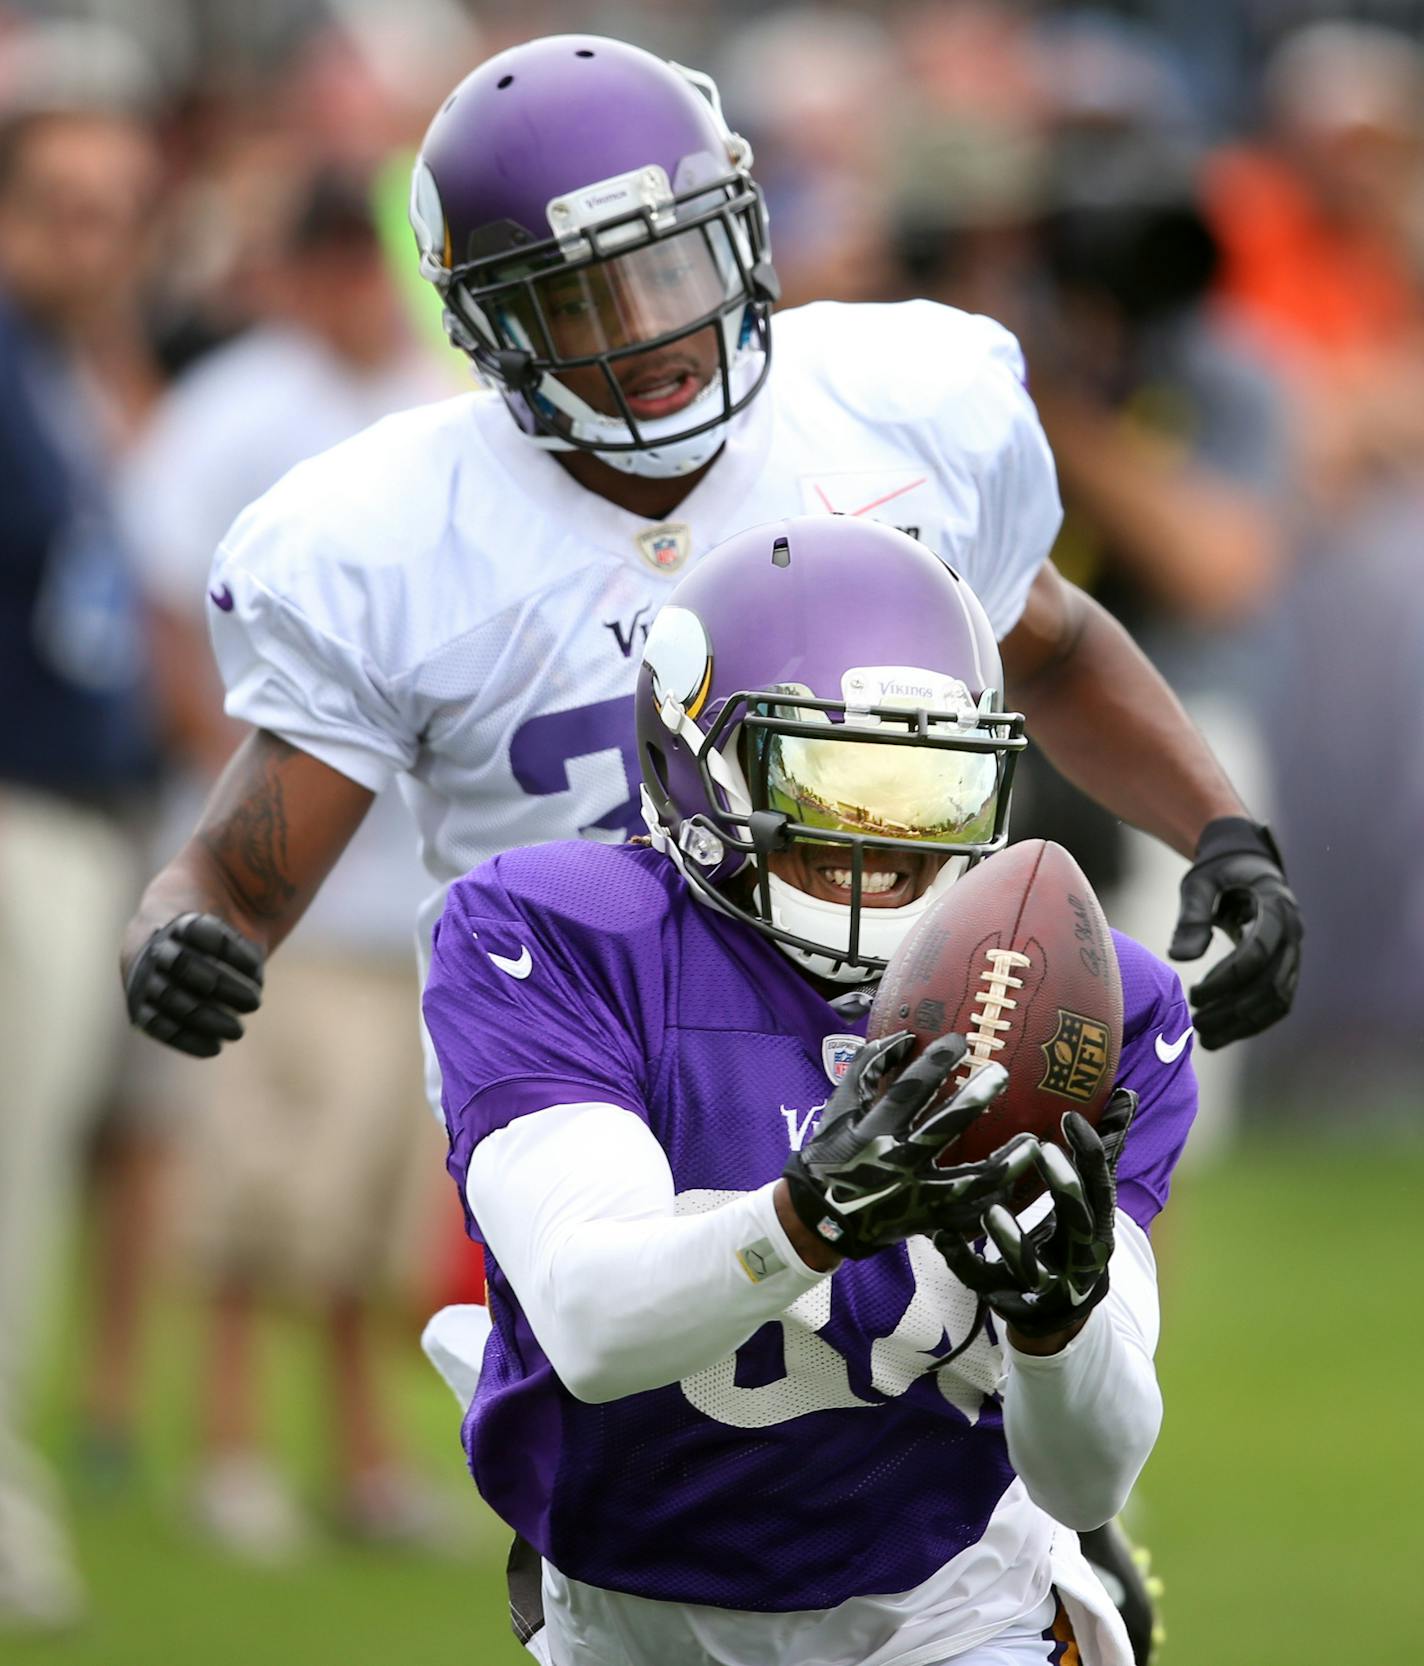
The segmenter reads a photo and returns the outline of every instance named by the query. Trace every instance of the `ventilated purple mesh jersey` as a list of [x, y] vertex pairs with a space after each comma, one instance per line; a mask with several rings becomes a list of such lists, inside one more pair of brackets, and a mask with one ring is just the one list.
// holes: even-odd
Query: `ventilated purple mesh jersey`
[[[977, 1540], [1012, 1478], [997, 1393], [1002, 1359], [992, 1322], [953, 1363], [940, 1364], [971, 1329], [976, 1305], [923, 1238], [842, 1267], [756, 1333], [727, 1362], [672, 1385], [596, 1406], [577, 1401], [557, 1379], [492, 1257], [488, 1269], [493, 1332], [463, 1432], [472, 1471], [487, 1502], [568, 1577], [656, 1599], [761, 1611], [829, 1608], [854, 1595], [908, 1591]], [[568, 843], [511, 851], [453, 885], [438, 929], [424, 1012], [442, 1064], [452, 1174], [462, 1189], [475, 1144], [517, 1117], [561, 1102], [608, 1101], [642, 1118], [668, 1154], [681, 1212], [704, 1210], [773, 1180], [810, 1127], [859, 1026], [842, 1020], [772, 943], [695, 901], [668, 859], [645, 847]], [[1186, 1009], [1176, 975], [1132, 940], [1118, 937], [1126, 1015], [1119, 1083], [1137, 1089], [1141, 1104], [1120, 1163], [1120, 1203], [1145, 1229], [1161, 1206], [1196, 1107]]]

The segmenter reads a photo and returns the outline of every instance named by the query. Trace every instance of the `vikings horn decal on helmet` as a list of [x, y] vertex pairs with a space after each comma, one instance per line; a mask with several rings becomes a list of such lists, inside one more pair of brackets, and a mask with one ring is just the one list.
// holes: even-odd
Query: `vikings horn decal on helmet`
[[[1001, 665], [992, 627], [970, 588], [926, 547], [888, 526], [849, 518], [813, 515], [751, 529], [721, 544], [680, 582], [654, 621], [645, 644], [636, 702], [644, 813], [655, 843], [673, 860], [701, 898], [771, 936], [804, 970], [837, 982], [863, 982], [876, 976], [933, 899], [971, 864], [1004, 846], [1016, 755], [1026, 746], [1022, 716], [1003, 710]], [[943, 859], [924, 893], [897, 906], [866, 904], [866, 853], [898, 851]], [[844, 902], [799, 888], [771, 869], [769, 857], [798, 848]]]
[[562, 35], [536, 40], [494, 56], [462, 81], [433, 120], [415, 165], [409, 209], [423, 272], [443, 296], [447, 332], [503, 394], [524, 433], [543, 448], [590, 451], [623, 471], [652, 477], [677, 477], [704, 465], [721, 445], [726, 423], [760, 391], [770, 367], [769, 314], [777, 293], [763, 198], [750, 176], [751, 149], [726, 126], [711, 79], [604, 36]]

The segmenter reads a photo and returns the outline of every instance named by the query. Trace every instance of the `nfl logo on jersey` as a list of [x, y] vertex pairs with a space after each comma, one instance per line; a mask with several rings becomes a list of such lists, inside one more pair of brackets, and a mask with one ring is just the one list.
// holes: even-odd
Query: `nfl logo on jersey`
[[832, 1084], [839, 1084], [844, 1078], [851, 1062], [861, 1048], [865, 1045], [864, 1038], [849, 1034], [833, 1034], [824, 1038], [822, 1044], [823, 1067]]
[[683, 523], [666, 523], [637, 532], [636, 540], [641, 553], [651, 566], [664, 573], [672, 573], [680, 569], [686, 560], [691, 548], [691, 528]]

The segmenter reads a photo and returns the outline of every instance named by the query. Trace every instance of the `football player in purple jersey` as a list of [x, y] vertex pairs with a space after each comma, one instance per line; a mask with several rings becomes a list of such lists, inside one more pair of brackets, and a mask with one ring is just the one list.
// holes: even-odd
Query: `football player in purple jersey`
[[461, 82], [434, 117], [416, 166], [410, 207], [423, 271], [444, 298], [450, 337], [478, 369], [485, 392], [402, 415], [298, 468], [233, 526], [212, 572], [210, 620], [232, 714], [252, 725], [189, 840], [151, 884], [124, 938], [123, 965], [131, 1021], [167, 1045], [206, 1056], [242, 1035], [242, 1017], [260, 1003], [263, 959], [289, 933], [378, 793], [397, 778], [416, 811], [427, 865], [440, 885], [497, 850], [578, 832], [615, 838], [637, 825], [636, 761], [628, 744], [637, 644], [678, 570], [736, 529], [817, 507], [906, 525], [973, 582], [1001, 642], [1009, 689], [1057, 767], [1111, 810], [1191, 857], [1172, 955], [1193, 960], [1220, 926], [1238, 945], [1192, 992], [1202, 1044], [1216, 1047], [1276, 1022], [1294, 996], [1302, 926], [1278, 856], [1165, 686], [1122, 629], [1046, 560], [1060, 517], [1052, 466], [1012, 337], [991, 322], [928, 303], [802, 307], [769, 317], [778, 290], [749, 146], [726, 125], [711, 81], [613, 39], [563, 35], [532, 41], [491, 58]]
[[[1096, 1132], [1068, 1111], [1065, 1153], [1023, 1135], [980, 1164], [954, 1164], [953, 1141], [1003, 1087], [998, 1066], [965, 1074], [963, 1037], [948, 1036], [905, 1067], [905, 1036], [863, 1041], [870, 993], [896, 945], [959, 873], [1002, 847], [1023, 720], [1006, 710], [995, 634], [968, 584], [912, 538], [859, 520], [810, 516], [749, 530], [724, 543], [680, 583], [648, 632], [635, 702], [649, 841], [618, 846], [573, 841], [499, 855], [453, 885], [437, 930], [424, 1014], [440, 1062], [452, 1173], [488, 1259], [491, 1321], [462, 1433], [477, 1486], [526, 1547], [511, 1563], [516, 1630], [552, 1666], [1043, 1666], [1079, 1655], [1086, 1666], [1130, 1666], [1129, 1634], [1077, 1542], [1116, 1514], [1153, 1446], [1162, 1410], [1152, 1362], [1159, 1312], [1149, 1234], [1196, 1110], [1189, 1013], [1175, 974], [1136, 942], [1117, 936], [1125, 1023], [1117, 1086]], [[1017, 1219], [1006, 1205], [1029, 1166], [1046, 1189]]]

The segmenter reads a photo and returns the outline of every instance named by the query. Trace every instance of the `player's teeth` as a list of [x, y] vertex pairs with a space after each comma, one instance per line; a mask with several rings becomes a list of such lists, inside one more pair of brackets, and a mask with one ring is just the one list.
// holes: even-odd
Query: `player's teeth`
[[[864, 874], [862, 882], [863, 891], [867, 894], [881, 894], [893, 889], [900, 881], [902, 877], [897, 871], [878, 871]], [[847, 890], [852, 889], [852, 871], [847, 869], [828, 869], [823, 871], [826, 877], [833, 886]]]

